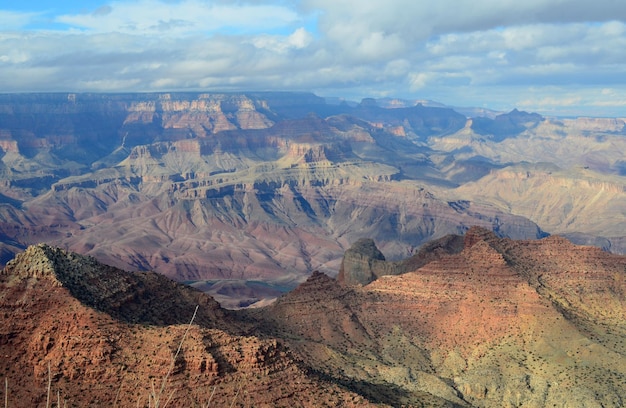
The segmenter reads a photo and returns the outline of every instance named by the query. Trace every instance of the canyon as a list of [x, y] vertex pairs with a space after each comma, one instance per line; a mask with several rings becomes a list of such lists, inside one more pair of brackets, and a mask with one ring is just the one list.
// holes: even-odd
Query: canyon
[[125, 270], [157, 272], [203, 290], [231, 309], [265, 304], [303, 283], [314, 270], [336, 277], [345, 251], [361, 238], [372, 239], [388, 260], [398, 261], [417, 253], [426, 242], [480, 226], [512, 239], [538, 239], [554, 233], [581, 244], [591, 244], [620, 255], [626, 252], [624, 233], [624, 119], [550, 118], [515, 110], [508, 113], [474, 110], [471, 117], [444, 106], [407, 101], [365, 99], [359, 103], [344, 101], [333, 103], [310, 93], [259, 92], [222, 94], [195, 93], [115, 94], [0, 94], [0, 263], [4, 264], [29, 245], [42, 242], [86, 255]]

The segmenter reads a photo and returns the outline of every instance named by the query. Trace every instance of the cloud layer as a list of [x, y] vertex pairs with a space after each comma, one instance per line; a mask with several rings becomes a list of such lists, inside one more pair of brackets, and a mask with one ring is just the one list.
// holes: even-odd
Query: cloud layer
[[440, 0], [436, 2], [416, 2], [412, 0], [301, 0], [297, 2], [259, 0], [246, 2], [231, 0], [129, 0], [105, 2], [86, 10], [57, 13], [44, 9], [0, 10], [0, 90], [5, 92], [58, 91], [267, 90], [310, 90], [322, 95], [352, 98], [387, 96], [434, 99], [449, 104], [511, 109], [515, 106], [545, 113], [626, 116], [624, 104], [626, 85], [626, 3], [612, 0], [580, 1], [552, 0], [528, 0], [524, 2], [505, 0]]

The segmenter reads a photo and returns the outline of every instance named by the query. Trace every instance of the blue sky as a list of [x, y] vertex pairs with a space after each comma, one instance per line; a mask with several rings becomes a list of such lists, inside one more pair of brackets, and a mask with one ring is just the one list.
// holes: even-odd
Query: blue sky
[[626, 2], [619, 0], [443, 0], [431, 1], [397, 0], [151, 0], [12, 1], [0, 0], [0, 92], [77, 92], [294, 90], [358, 100], [364, 97], [396, 97], [410, 99], [430, 99], [457, 106], [473, 106], [504, 110], [516, 108], [552, 115], [626, 116]]

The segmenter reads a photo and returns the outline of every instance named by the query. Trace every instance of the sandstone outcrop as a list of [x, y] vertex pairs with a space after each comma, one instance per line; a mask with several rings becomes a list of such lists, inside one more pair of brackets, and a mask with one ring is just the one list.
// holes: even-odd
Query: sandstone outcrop
[[338, 282], [351, 285], [358, 284], [365, 285], [375, 280], [384, 273], [382, 271], [385, 259], [384, 255], [377, 248], [373, 240], [365, 238], [361, 238], [348, 249], [344, 255], [337, 278]]

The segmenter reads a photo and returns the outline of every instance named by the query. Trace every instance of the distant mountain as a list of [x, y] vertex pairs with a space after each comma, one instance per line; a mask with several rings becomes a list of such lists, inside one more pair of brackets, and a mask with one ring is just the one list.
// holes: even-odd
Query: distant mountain
[[[422, 105], [427, 107], [450, 108], [463, 115], [469, 118], [484, 117], [492, 119], [502, 113], [497, 111], [485, 108], [468, 107], [448, 106], [442, 103], [430, 100], [416, 99], [418, 100], [411, 100], [396, 98], [379, 98], [374, 100], [378, 106], [384, 108], [404, 108]], [[330, 98], [326, 98], [327, 102]]]
[[471, 127], [474, 132], [481, 135], [489, 135], [494, 141], [499, 142], [509, 137], [515, 136], [523, 132], [528, 129], [536, 126], [545, 119], [539, 114], [525, 112], [515, 109], [507, 114], [501, 114], [492, 119], [485, 117], [478, 117], [473, 119]]
[[77, 94], [0, 94], [0, 261], [5, 262], [30, 244], [44, 242], [94, 257], [117, 267], [132, 270], [154, 270], [212, 293], [224, 305], [235, 308], [264, 302], [296, 287], [315, 270], [337, 276], [344, 251], [360, 238], [372, 239], [389, 260], [396, 261], [417, 252], [426, 242], [451, 234], [461, 234], [474, 224], [495, 231], [499, 236], [522, 239], [543, 237], [556, 232], [582, 243], [594, 243], [619, 254], [626, 251], [622, 205], [623, 165], [626, 149], [623, 119], [593, 119], [557, 120], [515, 110], [510, 113], [469, 119], [451, 108], [421, 104], [407, 106], [366, 99], [357, 104], [329, 103], [312, 93], [246, 92], [234, 93]]
[[[386, 261], [372, 241], [356, 242], [343, 258], [344, 275], [339, 281], [317, 271], [294, 290], [263, 309], [225, 310], [207, 295], [154, 273], [130, 273], [102, 264], [91, 258], [43, 244], [31, 246], [0, 270], [0, 354], [0, 368], [6, 380], [8, 406], [23, 407], [43, 405], [48, 398], [72, 406], [154, 406], [155, 396], [173, 406], [417, 406], [440, 407], [562, 406], [619, 406], [625, 398], [626, 364], [626, 258], [591, 247], [579, 247], [556, 235], [539, 240], [511, 240], [474, 226], [463, 237], [452, 235], [426, 244], [421, 252], [400, 261]], [[378, 273], [368, 284], [350, 280], [345, 273], [369, 266]]]

